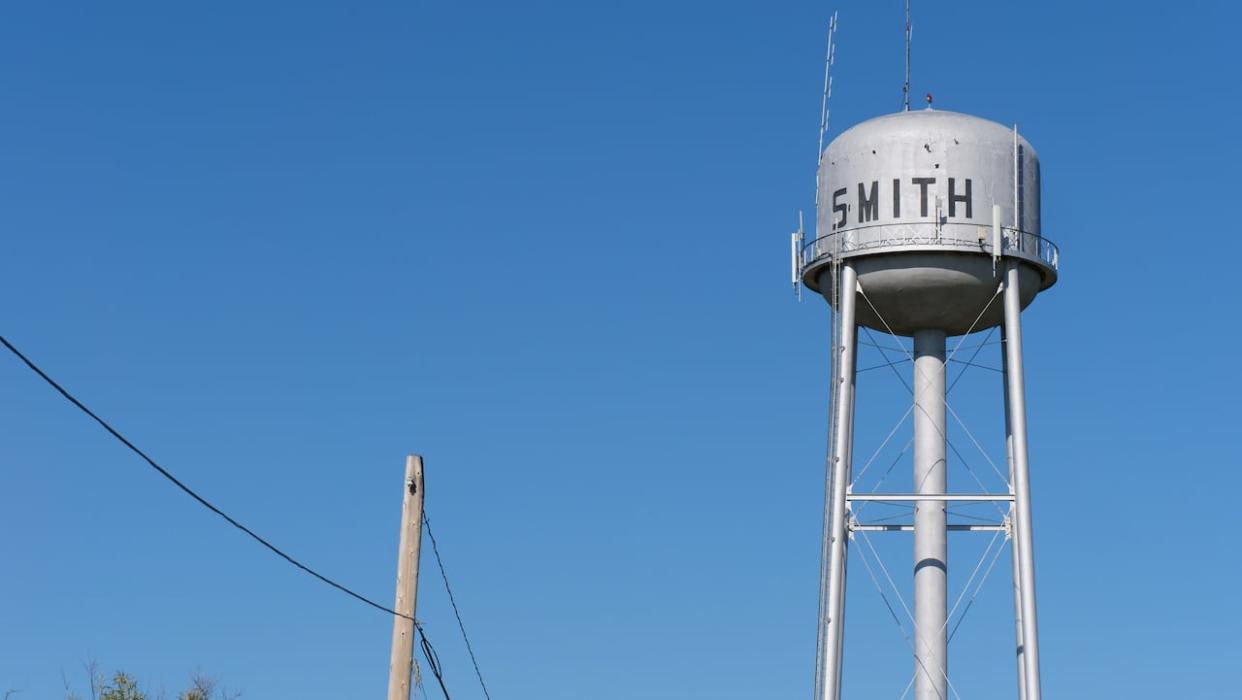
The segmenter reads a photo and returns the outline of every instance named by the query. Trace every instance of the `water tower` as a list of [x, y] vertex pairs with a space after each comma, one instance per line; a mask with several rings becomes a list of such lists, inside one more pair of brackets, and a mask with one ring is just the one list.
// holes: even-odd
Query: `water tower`
[[[1057, 279], [1058, 249], [1040, 236], [1040, 164], [1033, 147], [1013, 128], [969, 115], [929, 108], [873, 118], [844, 131], [820, 154], [816, 238], [796, 244], [795, 278], [827, 299], [834, 313], [831, 421], [825, 515], [816, 700], [839, 700], [841, 686], [847, 555], [856, 532], [912, 531], [913, 623], [913, 697], [919, 700], [947, 700], [951, 696], [948, 669], [947, 532], [956, 530], [1001, 532], [1012, 542], [1019, 695], [1024, 700], [1040, 700], [1038, 639], [1020, 312]], [[910, 352], [913, 435], [913, 487], [908, 493], [854, 493], [852, 483], [857, 332], [861, 326], [913, 340]], [[1007, 492], [954, 488], [946, 480], [946, 339], [997, 327], [1002, 331], [1003, 398], [1009, 467]], [[1006, 515], [993, 523], [957, 524], [947, 518], [949, 504], [982, 501], [998, 502]], [[872, 526], [855, 515], [866, 500], [913, 505], [910, 522]]]

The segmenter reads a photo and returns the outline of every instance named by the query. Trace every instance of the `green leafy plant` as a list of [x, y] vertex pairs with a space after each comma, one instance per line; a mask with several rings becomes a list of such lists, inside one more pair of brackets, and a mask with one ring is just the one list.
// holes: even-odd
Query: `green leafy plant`
[[[135, 677], [123, 671], [117, 671], [109, 678], [100, 672], [97, 662], [91, 661], [84, 664], [89, 683], [89, 700], [167, 700], [164, 691], [159, 691], [152, 694], [142, 689]], [[189, 687], [175, 696], [176, 700], [236, 700], [241, 697], [241, 693], [231, 693], [219, 686], [216, 680], [200, 673], [191, 675]], [[64, 678], [65, 700], [85, 700], [84, 696], [79, 694], [72, 689], [67, 678]], [[5, 692], [0, 700], [15, 700], [18, 690], [10, 690]]]

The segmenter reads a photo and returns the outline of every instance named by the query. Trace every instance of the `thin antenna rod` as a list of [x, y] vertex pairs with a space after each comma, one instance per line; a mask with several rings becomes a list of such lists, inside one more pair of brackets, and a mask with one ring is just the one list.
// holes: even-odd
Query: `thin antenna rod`
[[910, 0], [906, 0], [905, 41], [905, 80], [903, 90], [904, 111], [910, 111], [911, 62], [911, 45], [912, 41], [911, 20], [911, 4]]
[[837, 26], [837, 13], [834, 12], [829, 22], [828, 40], [825, 64], [824, 83], [821, 106], [821, 118], [819, 134], [819, 148], [817, 153], [822, 153], [824, 140], [829, 121], [829, 113], [828, 104], [831, 94], [832, 83], [831, 74], [831, 69], [835, 60], [835, 33]]
[[818, 140], [815, 202], [818, 209], [819, 199], [819, 167], [823, 152], [825, 135], [828, 127], [830, 115], [828, 106], [832, 87], [831, 70], [835, 60], [835, 33], [837, 26], [837, 12], [834, 11], [829, 24], [824, 77], [824, 84], [821, 105], [821, 117]]

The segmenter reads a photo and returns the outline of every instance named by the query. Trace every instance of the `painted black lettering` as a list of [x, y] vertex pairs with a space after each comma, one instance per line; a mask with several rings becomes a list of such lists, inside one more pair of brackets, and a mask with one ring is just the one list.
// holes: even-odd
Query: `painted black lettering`
[[900, 187], [900, 179], [893, 179], [893, 218], [898, 220], [901, 216]]
[[872, 181], [870, 185], [870, 190], [869, 197], [863, 183], [858, 183], [858, 198], [859, 202], [858, 217], [858, 223], [868, 222], [879, 218], [879, 210], [878, 181]]
[[924, 217], [928, 216], [928, 187], [936, 182], [936, 178], [932, 177], [917, 177], [912, 179], [912, 184], [916, 185], [920, 187], [920, 216]]
[[834, 191], [832, 195], [833, 211], [839, 213], [839, 218], [836, 219], [832, 225], [832, 229], [836, 229], [842, 227], [847, 224], [847, 204], [843, 202], [838, 202], [839, 198], [845, 196], [848, 192], [847, 188], [841, 188]]
[[965, 192], [962, 196], [955, 193], [955, 178], [950, 177], [948, 181], [949, 193], [949, 217], [956, 217], [956, 206], [957, 202], [965, 202], [965, 217], [969, 219], [973, 218], [972, 201], [972, 182], [970, 178], [965, 179]]

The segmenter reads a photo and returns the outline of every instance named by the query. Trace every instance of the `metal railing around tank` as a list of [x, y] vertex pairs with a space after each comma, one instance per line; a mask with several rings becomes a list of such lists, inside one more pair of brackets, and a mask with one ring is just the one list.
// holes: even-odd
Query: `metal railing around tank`
[[[991, 226], [954, 222], [948, 222], [937, 225], [931, 222], [862, 225], [836, 231], [804, 245], [801, 252], [802, 269], [837, 255], [843, 258], [881, 249], [958, 250], [993, 255], [992, 232]], [[1059, 251], [1056, 245], [1038, 234], [1002, 226], [1002, 255], [1022, 258], [1057, 271], [1059, 266]]]

